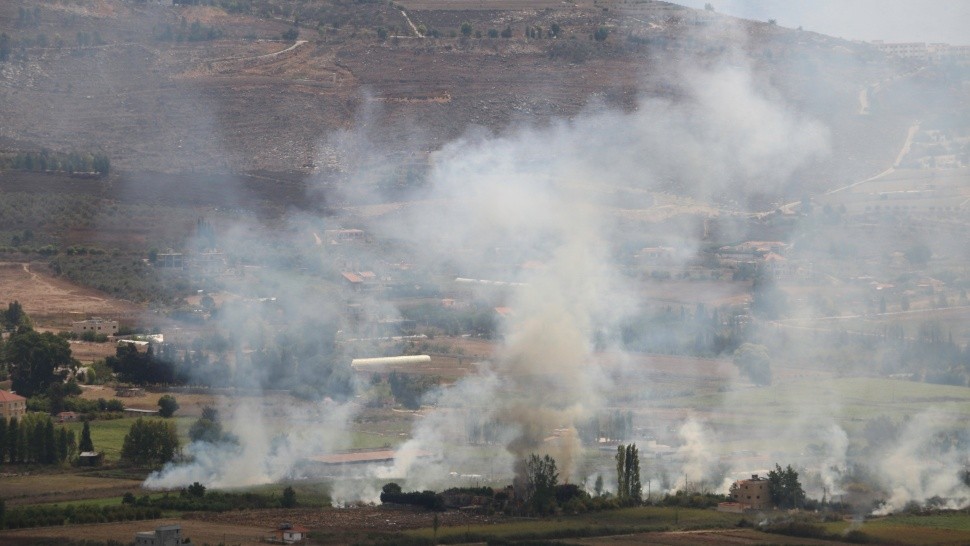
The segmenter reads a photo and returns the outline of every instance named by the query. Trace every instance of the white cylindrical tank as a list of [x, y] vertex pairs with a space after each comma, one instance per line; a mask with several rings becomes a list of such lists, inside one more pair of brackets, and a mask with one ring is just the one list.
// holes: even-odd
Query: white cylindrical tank
[[397, 365], [409, 365], [430, 363], [431, 357], [427, 355], [410, 355], [408, 356], [380, 357], [376, 358], [361, 358], [352, 360], [351, 365], [355, 368], [376, 366]]

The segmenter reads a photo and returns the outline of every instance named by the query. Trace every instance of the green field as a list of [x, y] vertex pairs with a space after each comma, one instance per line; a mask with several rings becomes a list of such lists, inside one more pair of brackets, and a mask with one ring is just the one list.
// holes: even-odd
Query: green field
[[843, 533], [851, 528], [856, 528], [874, 539], [888, 543], [896, 543], [917, 545], [970, 544], [970, 511], [925, 515], [897, 515], [869, 520], [857, 527], [847, 521], [824, 524], [830, 532]]
[[[850, 378], [831, 378], [793, 381], [760, 388], [743, 388], [712, 394], [666, 399], [660, 405], [664, 407], [689, 407], [699, 411], [717, 412], [724, 409], [745, 414], [745, 422], [755, 425], [761, 424], [770, 425], [784, 424], [794, 416], [816, 413], [830, 415], [839, 420], [852, 421], [886, 415], [896, 418], [915, 414], [930, 409], [951, 415], [956, 419], [970, 419], [970, 388], [881, 378], [854, 377]], [[734, 421], [729, 414], [723, 417], [729, 422]]]
[[[522, 540], [564, 537], [599, 536], [655, 531], [708, 529], [734, 527], [743, 517], [738, 514], [719, 513], [713, 510], [646, 506], [642, 507], [594, 512], [573, 516], [542, 519], [523, 519], [519, 521], [489, 525], [475, 525], [460, 527], [444, 527], [439, 529], [437, 535], [440, 540], [457, 541], [468, 538], [474, 541], [483, 541], [496, 539]], [[405, 533], [410, 537], [433, 538], [433, 528], [423, 528]]]
[[[106, 463], [115, 463], [119, 461], [124, 439], [133, 423], [139, 418], [135, 417], [125, 417], [117, 419], [92, 421], [89, 423], [92, 441], [96, 451], [103, 452]], [[186, 417], [174, 417], [170, 420], [175, 421], [183, 447], [188, 443], [187, 431], [196, 418]], [[75, 437], [79, 440], [84, 424], [80, 422], [66, 423], [64, 426], [75, 433]]]

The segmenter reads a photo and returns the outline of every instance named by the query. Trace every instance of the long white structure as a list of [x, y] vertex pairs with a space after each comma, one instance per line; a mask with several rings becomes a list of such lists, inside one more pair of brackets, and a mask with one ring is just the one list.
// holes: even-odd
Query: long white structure
[[427, 355], [411, 355], [407, 356], [396, 356], [390, 357], [368, 358], [353, 359], [351, 363], [352, 367], [356, 368], [376, 366], [399, 365], [406, 365], [430, 363], [431, 357]]

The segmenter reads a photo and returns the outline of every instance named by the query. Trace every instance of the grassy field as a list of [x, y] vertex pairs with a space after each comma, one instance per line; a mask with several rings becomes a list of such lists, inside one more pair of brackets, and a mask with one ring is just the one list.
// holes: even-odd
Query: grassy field
[[[741, 520], [741, 515], [721, 513], [712, 510], [652, 507], [639, 507], [624, 509], [589, 513], [576, 516], [541, 519], [524, 519], [520, 521], [490, 525], [471, 525], [463, 527], [444, 527], [439, 529], [437, 535], [439, 539], [457, 540], [465, 535], [474, 541], [498, 539], [519, 540], [564, 537], [598, 536], [653, 531], [705, 529], [733, 527]], [[410, 536], [432, 539], [434, 531], [429, 527], [405, 533]]]
[[[879, 541], [917, 545], [970, 544], [970, 512], [926, 515], [898, 515], [866, 521], [858, 529]], [[853, 524], [846, 522], [838, 522], [825, 525], [828, 531], [842, 533], [849, 529]]]
[[[815, 412], [831, 415], [838, 419], [849, 420], [867, 419], [881, 415], [887, 415], [896, 418], [925, 411], [929, 408], [964, 419], [970, 419], [970, 388], [879, 378], [856, 377], [789, 381], [762, 388], [744, 388], [712, 394], [667, 399], [662, 402], [663, 407], [690, 407], [698, 411], [717, 411], [723, 408], [741, 407], [752, 425], [760, 424], [773, 425], [786, 423], [793, 415], [803, 415]], [[743, 399], [743, 405], [734, 403]]]
[[[124, 438], [131, 426], [138, 419], [135, 417], [127, 417], [118, 419], [93, 421], [89, 423], [92, 441], [96, 450], [104, 453], [105, 463], [115, 463], [119, 461]], [[172, 419], [176, 424], [183, 447], [188, 443], [188, 429], [196, 419], [189, 417], [173, 417]], [[83, 423], [78, 422], [64, 424], [69, 430], [73, 430], [78, 441], [83, 428]]]
[[6, 476], [2, 477], [2, 496], [11, 504], [46, 502], [102, 497], [106, 495], [119, 497], [126, 491], [138, 491], [141, 481], [111, 478], [75, 473], [37, 473]]

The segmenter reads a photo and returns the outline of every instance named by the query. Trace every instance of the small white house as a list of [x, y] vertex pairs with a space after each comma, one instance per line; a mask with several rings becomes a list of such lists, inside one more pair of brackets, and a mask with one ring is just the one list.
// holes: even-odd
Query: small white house
[[118, 332], [118, 322], [116, 321], [94, 317], [87, 320], [72, 322], [72, 332], [79, 335], [91, 332], [95, 334], [113, 335]]

